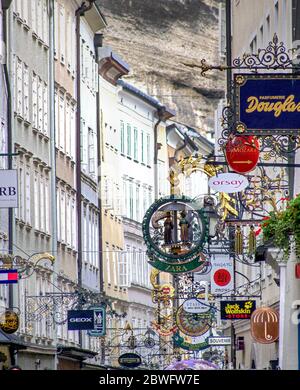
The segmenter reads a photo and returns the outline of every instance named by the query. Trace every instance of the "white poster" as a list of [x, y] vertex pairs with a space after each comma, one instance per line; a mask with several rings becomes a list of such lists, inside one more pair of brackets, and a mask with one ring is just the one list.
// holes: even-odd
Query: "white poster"
[[211, 276], [211, 293], [214, 295], [226, 295], [226, 293], [231, 294], [234, 286], [234, 278], [233, 259], [229, 255], [225, 254], [217, 254], [212, 257], [211, 261], [212, 265]]
[[18, 187], [17, 170], [0, 170], [0, 208], [17, 208], [18, 206]]

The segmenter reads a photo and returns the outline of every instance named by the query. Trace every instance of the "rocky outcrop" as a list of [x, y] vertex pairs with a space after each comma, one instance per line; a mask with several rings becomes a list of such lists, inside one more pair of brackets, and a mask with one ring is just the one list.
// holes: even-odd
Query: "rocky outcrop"
[[177, 120], [203, 131], [208, 128], [213, 128], [214, 110], [218, 100], [224, 96], [224, 74], [217, 72], [211, 73], [206, 79], [201, 75], [201, 71], [197, 66], [203, 58], [212, 63], [220, 63], [219, 56], [219, 29], [218, 24], [219, 0], [98, 0], [99, 5], [108, 23], [108, 27], [104, 33], [104, 44], [112, 47], [130, 66], [131, 71], [126, 79], [158, 99], [163, 103], [176, 110], [177, 114]]

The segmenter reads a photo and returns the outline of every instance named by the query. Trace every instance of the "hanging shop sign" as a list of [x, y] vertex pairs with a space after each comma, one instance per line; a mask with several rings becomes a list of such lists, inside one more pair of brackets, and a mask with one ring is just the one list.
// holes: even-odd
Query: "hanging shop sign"
[[17, 170], [0, 170], [0, 208], [17, 208], [18, 206], [18, 185]]
[[178, 348], [181, 348], [188, 351], [198, 351], [203, 350], [209, 347], [210, 347], [208, 340], [209, 340], [209, 337], [199, 337], [193, 339], [195, 340], [188, 340], [187, 337], [182, 337], [178, 332], [173, 335], [174, 346]]
[[300, 77], [292, 74], [235, 74], [234, 81], [235, 86], [236, 104], [237, 119], [236, 130], [247, 134], [269, 134], [299, 131], [300, 113]]
[[259, 156], [259, 144], [258, 139], [254, 136], [246, 136], [235, 136], [229, 139], [226, 144], [225, 151], [225, 156], [229, 166], [235, 172], [243, 174], [252, 171], [256, 166], [258, 162]]
[[4, 332], [8, 334], [11, 334], [17, 331], [19, 327], [19, 317], [17, 313], [15, 311], [11, 310], [6, 310], [5, 312], [0, 314], [0, 329]]
[[178, 309], [176, 313], [176, 323], [180, 331], [186, 335], [193, 336], [200, 336], [204, 334], [209, 331], [212, 325], [213, 319], [213, 314], [211, 309], [205, 312], [198, 313], [194, 313], [185, 311], [182, 304]]
[[275, 342], [279, 337], [279, 313], [275, 310], [271, 308], [267, 307], [263, 307], [255, 310], [251, 317], [251, 332], [253, 339], [259, 343], [265, 344], [269, 344]]
[[92, 310], [69, 310], [68, 313], [68, 321], [67, 319], [68, 326], [68, 330], [90, 330], [94, 329], [94, 311]]
[[256, 307], [256, 301], [252, 300], [249, 300], [245, 301], [221, 301], [220, 304], [221, 316], [221, 320], [231, 320], [250, 319], [253, 312], [255, 311]]
[[0, 284], [13, 284], [18, 283], [18, 271], [15, 269], [8, 269], [6, 270], [0, 270]]
[[220, 295], [228, 293], [233, 290], [233, 278], [234, 274], [233, 265], [233, 260], [227, 255], [225, 254], [213, 255], [211, 261], [212, 266], [211, 275], [211, 293], [214, 295]]
[[88, 335], [90, 336], [97, 337], [104, 336], [106, 333], [106, 310], [104, 306], [99, 306], [101, 307], [92, 307], [89, 309], [93, 310], [94, 314], [94, 329], [90, 330], [88, 330]]
[[204, 301], [197, 298], [193, 298], [186, 300], [183, 304], [183, 308], [185, 312], [192, 313], [196, 313], [200, 314], [202, 313], [206, 313], [210, 310], [210, 306], [208, 301]]
[[205, 259], [201, 252], [208, 238], [208, 222], [203, 210], [190, 198], [184, 197], [171, 196], [171, 197], [162, 198], [157, 201], [149, 208], [144, 217], [142, 227], [144, 240], [147, 247], [147, 253], [151, 265], [157, 269], [165, 272], [176, 273], [190, 272], [204, 265]]
[[209, 337], [208, 340], [208, 344], [211, 346], [222, 346], [231, 345], [231, 337]]
[[213, 177], [208, 180], [209, 187], [216, 191], [220, 192], [231, 193], [241, 192], [242, 191], [249, 186], [249, 184], [248, 179], [244, 176], [233, 173], [223, 173]]
[[118, 361], [120, 365], [121, 366], [129, 368], [135, 368], [141, 365], [142, 361], [141, 357], [138, 354], [134, 353], [126, 353], [119, 356]]

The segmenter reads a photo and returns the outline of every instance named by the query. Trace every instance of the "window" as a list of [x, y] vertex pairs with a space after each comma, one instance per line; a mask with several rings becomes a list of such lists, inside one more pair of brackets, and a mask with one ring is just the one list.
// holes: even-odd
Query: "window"
[[277, 1], [275, 5], [274, 18], [274, 31], [278, 31], [278, 26], [279, 10], [279, 2]]
[[128, 265], [127, 259], [127, 255], [129, 260], [130, 252], [130, 247], [127, 246], [127, 253], [125, 252], [118, 252], [119, 267], [119, 286], [123, 287], [127, 287], [128, 285], [128, 276], [127, 263]]
[[25, 222], [29, 224], [31, 224], [31, 213], [30, 215], [31, 210], [30, 199], [31, 201], [30, 192], [31, 187], [30, 184], [30, 167], [27, 167], [26, 171], [25, 182], [25, 208], [26, 206], [25, 215]]
[[65, 200], [65, 191], [63, 190], [61, 190], [60, 206], [61, 220], [61, 241], [64, 242], [66, 241], [66, 220], [65, 211], [66, 213]]
[[92, 129], [90, 127], [88, 130], [88, 169], [89, 173], [94, 175], [95, 173], [95, 153], [94, 146], [96, 142], [95, 139], [95, 135]]
[[122, 120], [120, 123], [121, 140], [121, 147], [120, 149], [122, 154], [125, 154], [125, 136], [124, 123]]
[[131, 181], [129, 184], [129, 218], [132, 219], [134, 218], [134, 207], [133, 190], [133, 184]]
[[137, 264], [138, 264], [137, 260], [137, 255], [138, 255], [136, 247], [133, 247], [132, 250], [132, 261], [131, 272], [132, 282], [135, 283], [137, 282]]
[[37, 13], [36, 4], [36, 0], [31, 0], [31, 24], [32, 30], [35, 34], [37, 31]]
[[29, 121], [29, 71], [28, 66], [24, 64], [23, 69], [24, 90], [24, 119], [27, 121]]
[[116, 255], [116, 248], [113, 244], [112, 247], [112, 251], [113, 267], [113, 278], [114, 284], [116, 287], [117, 283], [117, 272]]
[[66, 237], [66, 241], [68, 246], [71, 247], [71, 232], [72, 214], [72, 210], [71, 199], [70, 195], [67, 195], [66, 198]]
[[147, 165], [150, 166], [150, 135], [147, 135]]
[[33, 72], [32, 77], [32, 117], [33, 127], [36, 129], [38, 129], [38, 79], [37, 75]]
[[129, 124], [127, 124], [127, 156], [130, 157], [131, 157], [131, 125]]
[[64, 96], [60, 94], [59, 99], [59, 142], [60, 148], [63, 152], [65, 149], [65, 107]]
[[48, 234], [50, 234], [50, 223], [49, 206], [49, 179], [47, 178], [45, 178], [45, 232]]
[[65, 62], [65, 55], [66, 57], [65, 50], [65, 41], [66, 37], [65, 36], [66, 33], [65, 28], [65, 11], [64, 6], [63, 4], [59, 4], [59, 22], [60, 20], [59, 27], [60, 47], [60, 60], [63, 65]]
[[140, 187], [137, 183], [136, 186], [136, 211], [135, 209], [136, 213], [136, 221], [140, 222], [140, 208], [139, 204], [140, 200]]
[[41, 231], [45, 231], [45, 192], [44, 181], [44, 177], [42, 176], [40, 176], [40, 229]]
[[42, 17], [43, 25], [42, 38], [45, 44], [48, 45], [49, 41], [49, 34], [48, 13], [47, 4], [47, 0], [43, 0], [42, 3]]
[[71, 142], [70, 140], [71, 146], [70, 144], [71, 159], [74, 160], [75, 160], [75, 152], [76, 140], [75, 136], [76, 124], [76, 120], [75, 111], [76, 109], [74, 105], [72, 105], [71, 110], [71, 123], [70, 136]]
[[43, 114], [43, 98], [44, 84], [40, 78], [38, 80], [38, 129], [41, 133], [43, 130], [44, 117]]
[[141, 131], [141, 159], [142, 163], [145, 163], [145, 157], [144, 142], [144, 133], [145, 132]]
[[48, 134], [48, 88], [46, 83], [43, 83], [43, 101], [42, 99], [43, 105], [43, 121], [42, 130], [44, 134]]
[[17, 76], [17, 80], [16, 84], [17, 90], [16, 99], [17, 97], [17, 114], [23, 117], [23, 79], [22, 75], [23, 71], [22, 66], [22, 62], [18, 57], [16, 62], [17, 66], [17, 70], [16, 72]]
[[77, 231], [76, 214], [76, 202], [75, 197], [76, 196], [72, 195], [72, 248], [76, 250], [77, 246]]
[[107, 282], [110, 286], [111, 282], [111, 277], [110, 260], [109, 243], [106, 243], [105, 249], [106, 267]]
[[71, 134], [70, 130], [71, 122], [71, 113], [70, 104], [68, 100], [66, 103], [66, 125], [65, 123], [66, 130], [65, 134], [66, 138], [66, 145], [65, 150], [67, 155], [70, 156], [70, 152], [71, 146], [70, 148], [71, 138]]
[[86, 171], [88, 163], [88, 158], [87, 153], [88, 155], [87, 146], [87, 132], [85, 124], [85, 122], [81, 117], [81, 130], [80, 128], [81, 134], [81, 139], [80, 143], [81, 157], [82, 170], [85, 171]]
[[134, 160], [138, 161], [138, 129], [136, 128], [134, 128]]
[[40, 228], [40, 221], [39, 216], [40, 208], [39, 189], [39, 177], [38, 172], [35, 172], [34, 175], [34, 213], [35, 211], [34, 221], [35, 229], [39, 230]]

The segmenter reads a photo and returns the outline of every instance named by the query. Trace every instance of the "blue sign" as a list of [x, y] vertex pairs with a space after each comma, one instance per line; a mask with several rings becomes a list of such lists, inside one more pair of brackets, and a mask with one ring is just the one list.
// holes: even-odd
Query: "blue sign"
[[236, 107], [237, 117], [236, 130], [241, 133], [248, 134], [266, 134], [299, 132], [300, 128], [300, 77], [290, 74], [266, 74], [262, 75], [244, 74], [235, 74]]
[[106, 333], [106, 312], [105, 307], [101, 306], [103, 307], [95, 307], [89, 308], [93, 310], [94, 314], [94, 329], [88, 331], [88, 335], [91, 336], [97, 337], [104, 336]]
[[92, 310], [69, 310], [68, 313], [68, 330], [85, 330], [94, 329], [94, 311]]

